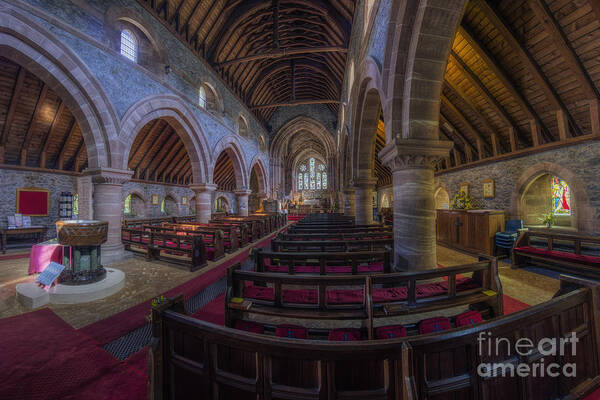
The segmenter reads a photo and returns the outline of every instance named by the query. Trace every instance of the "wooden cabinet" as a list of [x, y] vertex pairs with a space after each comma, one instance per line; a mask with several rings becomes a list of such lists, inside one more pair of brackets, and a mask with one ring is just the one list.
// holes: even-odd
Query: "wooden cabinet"
[[448, 247], [454, 248], [473, 253], [481, 253], [492, 255], [494, 248], [494, 239], [495, 233], [504, 230], [505, 222], [505, 215], [503, 211], [499, 210], [437, 210], [436, 228], [437, 242]]

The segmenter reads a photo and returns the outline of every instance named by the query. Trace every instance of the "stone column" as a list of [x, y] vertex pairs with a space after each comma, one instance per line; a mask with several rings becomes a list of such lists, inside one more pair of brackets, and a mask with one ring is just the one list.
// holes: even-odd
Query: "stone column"
[[358, 225], [362, 225], [373, 224], [373, 212], [372, 201], [373, 193], [377, 179], [375, 178], [371, 178], [369, 179], [362, 179], [354, 182], [355, 194], [355, 206], [356, 214], [355, 223]]
[[195, 198], [196, 221], [200, 223], [207, 223], [210, 221], [212, 214], [212, 196], [217, 187], [215, 184], [196, 184], [189, 187], [194, 191], [196, 200]]
[[237, 198], [238, 208], [238, 215], [243, 216], [248, 216], [248, 201], [249, 195], [253, 192], [250, 190], [245, 189], [241, 190], [238, 190], [234, 191], [234, 195], [235, 194]]
[[404, 139], [391, 142], [379, 154], [382, 162], [390, 168], [393, 174], [394, 212], [394, 241], [395, 269], [405, 271], [432, 269], [437, 268], [434, 186], [434, 167], [437, 162], [445, 157], [452, 146], [451, 142], [432, 140]]
[[344, 190], [344, 213], [345, 215], [354, 216], [355, 214], [355, 198], [354, 189], [350, 187], [349, 187]]
[[96, 169], [86, 170], [84, 174], [91, 177], [93, 185], [93, 218], [102, 221], [107, 221], [109, 225], [108, 230], [107, 240], [101, 247], [101, 261], [104, 266], [117, 262], [125, 258], [125, 254], [124, 247], [121, 241], [122, 203], [122, 184], [129, 181], [134, 171], [108, 168], [98, 168]]

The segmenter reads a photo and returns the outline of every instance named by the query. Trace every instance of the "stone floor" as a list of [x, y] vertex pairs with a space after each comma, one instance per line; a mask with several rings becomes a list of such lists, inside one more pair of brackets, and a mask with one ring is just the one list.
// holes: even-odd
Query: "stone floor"
[[[211, 262], [203, 269], [193, 272], [158, 261], [148, 262], [139, 256], [111, 266], [126, 272], [126, 284], [124, 289], [115, 295], [83, 305], [49, 305], [51, 309], [76, 329], [110, 316], [154, 297], [216, 267], [217, 263]], [[501, 263], [499, 270], [505, 294], [531, 305], [537, 304], [550, 299], [559, 287], [558, 280], [519, 269], [513, 270]], [[27, 312], [16, 300], [15, 291], [16, 284], [35, 280], [35, 276], [27, 276], [29, 261], [28, 257], [23, 259], [0, 260], [0, 319]], [[445, 266], [451, 266], [474, 262], [476, 258], [438, 245], [438, 264]], [[234, 253], [220, 260], [219, 263], [238, 254]], [[18, 254], [17, 249], [6, 254]]]

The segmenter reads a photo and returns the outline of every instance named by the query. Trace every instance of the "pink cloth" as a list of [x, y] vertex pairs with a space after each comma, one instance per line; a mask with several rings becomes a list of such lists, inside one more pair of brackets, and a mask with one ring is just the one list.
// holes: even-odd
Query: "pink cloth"
[[62, 263], [62, 245], [57, 244], [53, 245], [45, 245], [39, 244], [32, 246], [30, 257], [29, 274], [40, 273], [48, 266], [51, 261]]

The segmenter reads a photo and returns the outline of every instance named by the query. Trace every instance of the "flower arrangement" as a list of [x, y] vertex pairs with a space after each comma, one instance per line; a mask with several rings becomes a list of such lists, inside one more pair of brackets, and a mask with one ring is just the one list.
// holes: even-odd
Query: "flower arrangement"
[[540, 218], [539, 219], [539, 220], [549, 228], [556, 223], [556, 219], [554, 214], [551, 210], [550, 212], [542, 216], [544, 217]]
[[452, 209], [459, 210], [470, 210], [480, 208], [479, 204], [476, 200], [468, 195], [464, 192], [460, 190], [454, 197], [452, 202], [450, 206]]
[[[165, 295], [162, 295], [151, 300], [151, 307], [153, 308], [163, 303], [167, 300], [164, 296]], [[146, 316], [146, 320], [150, 321], [151, 323], [152, 319], [152, 313], [151, 313]]]

